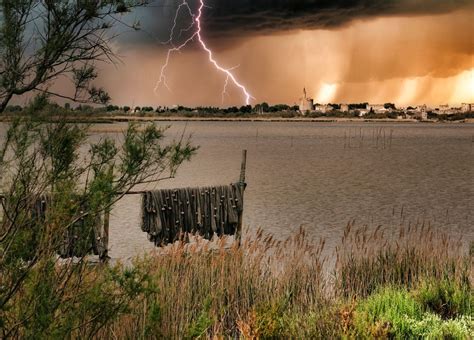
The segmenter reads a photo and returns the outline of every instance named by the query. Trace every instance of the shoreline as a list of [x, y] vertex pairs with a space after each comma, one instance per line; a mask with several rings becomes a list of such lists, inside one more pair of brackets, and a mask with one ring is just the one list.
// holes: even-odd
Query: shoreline
[[[132, 116], [99, 116], [95, 117], [80, 116], [76, 117], [67, 117], [66, 119], [72, 122], [99, 124], [109, 124], [125, 122], [150, 122], [155, 121], [160, 122], [186, 122], [190, 121], [221, 122], [273, 122], [277, 123], [288, 122], [327, 123], [388, 123], [407, 124], [420, 123], [435, 124], [439, 123], [452, 124], [474, 124], [474, 119], [470, 118], [456, 121], [435, 121], [433, 120], [421, 121], [414, 119], [405, 119], [401, 120], [397, 119], [381, 118], [376, 119], [335, 117], [321, 117], [315, 118], [295, 117], [291, 118], [277, 117], [190, 117], [174, 116], [162, 117], [152, 116], [148, 117]], [[14, 116], [4, 116], [0, 118], [0, 122], [7, 122], [13, 120]], [[66, 117], [55, 117], [63, 120]]]

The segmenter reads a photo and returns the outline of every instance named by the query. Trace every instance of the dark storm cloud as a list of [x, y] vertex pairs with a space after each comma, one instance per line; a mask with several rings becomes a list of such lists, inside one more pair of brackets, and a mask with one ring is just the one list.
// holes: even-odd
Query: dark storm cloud
[[[441, 14], [473, 5], [474, 1], [470, 0], [205, 0], [206, 7], [204, 12], [203, 29], [207, 37], [225, 39], [231, 36], [235, 38], [251, 35], [272, 34], [301, 29], [334, 29], [349, 24], [355, 20], [386, 16], [400, 15], [407, 16]], [[179, 0], [157, 0], [146, 8], [138, 10], [134, 15], [140, 20], [143, 28], [160, 41], [166, 41], [177, 6], [183, 1]], [[124, 39], [129, 42], [142, 43], [151, 39], [144, 34], [140, 37], [134, 34]], [[190, 20], [189, 15], [183, 12], [178, 21], [178, 27], [183, 27], [189, 24]], [[200, 0], [188, 0], [192, 9], [195, 13]]]
[[358, 19], [381, 16], [400, 15], [424, 15], [445, 13], [474, 4], [472, 0], [346, 0], [213, 0], [208, 2], [211, 8], [207, 9], [206, 22], [207, 31], [214, 36], [231, 34], [235, 36], [252, 33], [261, 33], [266, 34], [297, 29], [316, 29], [321, 28], [328, 29], [337, 28]]

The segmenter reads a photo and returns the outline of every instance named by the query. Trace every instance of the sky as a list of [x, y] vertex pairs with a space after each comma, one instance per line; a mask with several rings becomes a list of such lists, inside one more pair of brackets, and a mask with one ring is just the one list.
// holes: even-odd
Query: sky
[[[197, 106], [239, 106], [247, 103], [243, 88], [252, 96], [251, 105], [262, 102], [294, 104], [298, 102], [305, 87], [309, 96], [319, 103], [394, 102], [400, 106], [426, 104], [432, 105], [447, 104], [456, 106], [464, 102], [474, 102], [474, 0], [205, 0], [188, 0], [189, 10], [183, 6], [176, 20], [173, 43], [168, 42], [178, 7], [182, 0], [158, 0], [121, 18], [126, 23], [139, 23], [141, 30], [136, 31], [120, 28], [123, 32], [112, 46], [122, 60], [114, 65], [100, 65], [101, 73], [99, 83], [108, 89], [115, 105], [168, 106], [174, 105]], [[200, 19], [202, 42], [211, 50], [218, 65], [229, 71], [242, 88], [237, 87], [229, 77], [213, 65], [197, 36], [179, 51], [170, 53], [167, 67], [162, 70], [169, 49], [182, 44], [196, 32], [198, 26], [189, 13], [197, 17], [200, 1], [205, 2]], [[226, 94], [222, 94], [227, 79]]]

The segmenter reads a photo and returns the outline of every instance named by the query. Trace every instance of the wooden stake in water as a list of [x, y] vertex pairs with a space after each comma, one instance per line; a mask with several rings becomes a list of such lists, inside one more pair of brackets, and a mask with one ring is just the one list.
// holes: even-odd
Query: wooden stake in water
[[[109, 234], [110, 222], [111, 200], [112, 199], [108, 199], [105, 205], [104, 214], [103, 228], [102, 243], [105, 249], [104, 250], [100, 257], [101, 262], [108, 262], [109, 259], [108, 252]], [[109, 167], [109, 176], [113, 177], [113, 167]]]
[[[245, 181], [246, 173], [246, 168], [247, 150], [242, 150], [242, 156], [241, 169], [239, 181], [238, 185], [240, 186], [242, 194], [242, 205], [244, 202], [243, 198], [244, 196], [244, 192], [246, 185]], [[239, 247], [241, 243], [242, 228], [243, 220], [243, 210], [239, 212], [238, 224], [236, 234], [236, 239], [238, 243]]]

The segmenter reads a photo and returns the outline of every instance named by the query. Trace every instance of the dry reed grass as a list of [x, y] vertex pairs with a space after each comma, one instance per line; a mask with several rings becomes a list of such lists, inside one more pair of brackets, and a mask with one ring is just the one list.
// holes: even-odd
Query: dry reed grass
[[402, 227], [395, 233], [381, 227], [371, 230], [366, 227], [356, 230], [352, 221], [345, 230], [341, 245], [337, 249], [337, 260], [335, 268], [335, 281], [328, 283], [323, 253], [324, 241], [313, 243], [302, 229], [295, 235], [282, 242], [259, 231], [256, 237], [245, 241], [241, 247], [233, 246], [228, 249], [226, 240], [220, 241], [218, 247], [210, 248], [209, 243], [175, 244], [164, 253], [151, 255], [135, 262], [134, 266], [149, 274], [157, 290], [130, 308], [131, 312], [105, 328], [100, 336], [123, 338], [149, 337], [153, 338], [214, 337], [232, 337], [257, 338], [273, 336], [321, 337], [344, 333], [349, 327], [354, 298], [367, 296], [378, 287], [386, 285], [397, 285], [409, 288], [424, 279], [472, 280], [471, 258], [462, 252], [459, 241], [454, 240], [424, 224]]
[[459, 281], [472, 281], [473, 277], [471, 258], [467, 256], [461, 238], [457, 240], [423, 222], [401, 226], [397, 229], [390, 229], [379, 226], [372, 229], [365, 227], [354, 230], [354, 222], [350, 222], [345, 229], [341, 244], [336, 250], [336, 278], [335, 287], [337, 296], [351, 297], [358, 296], [364, 297], [370, 294], [378, 287], [385, 285], [396, 285], [409, 288], [426, 279], [440, 280], [445, 279], [453, 279]]
[[[322, 240], [315, 247], [310, 241], [302, 228], [298, 233], [284, 241], [280, 241], [259, 231], [254, 239], [244, 241], [240, 248], [234, 245], [229, 248], [225, 247], [226, 241], [222, 240], [217, 248], [210, 249], [208, 244], [198, 243], [191, 245], [176, 244], [168, 250], [166, 255], [160, 254], [151, 255], [135, 262], [134, 266], [139, 267], [144, 271], [149, 272], [158, 288], [156, 292], [134, 307], [134, 312], [106, 329], [107, 336], [113, 334], [119, 337], [134, 337], [138, 334], [152, 334], [170, 338], [177, 338], [187, 334], [196, 336], [198, 327], [205, 334], [233, 336], [244, 333], [245, 327], [251, 327], [246, 323], [255, 309], [274, 303], [285, 303], [285, 309], [297, 313], [303, 313], [314, 309], [324, 302], [323, 260], [321, 255], [324, 245]], [[151, 305], [159, 307], [159, 317], [151, 321], [150, 309]]]

